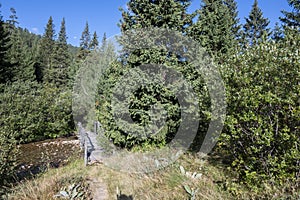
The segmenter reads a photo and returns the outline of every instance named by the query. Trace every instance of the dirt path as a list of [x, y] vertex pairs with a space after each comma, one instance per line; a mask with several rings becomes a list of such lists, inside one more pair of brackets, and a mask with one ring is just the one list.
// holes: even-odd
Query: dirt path
[[98, 165], [96, 164], [93, 166], [89, 166], [90, 170], [88, 173], [90, 190], [91, 190], [92, 194], [92, 199], [95, 200], [110, 200], [109, 197], [109, 195], [106, 183], [102, 180], [100, 175], [99, 174], [100, 166], [96, 166]]

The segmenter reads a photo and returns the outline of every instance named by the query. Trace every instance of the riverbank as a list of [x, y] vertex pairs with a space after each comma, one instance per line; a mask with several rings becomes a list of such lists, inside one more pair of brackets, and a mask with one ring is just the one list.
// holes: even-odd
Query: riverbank
[[19, 153], [17, 157], [17, 175], [18, 179], [22, 180], [23, 178], [40, 173], [46, 170], [47, 167], [53, 168], [57, 168], [66, 165], [70, 160], [70, 158], [77, 158], [81, 157], [82, 152], [81, 151], [78, 138], [74, 136], [71, 137], [52, 139], [24, 144], [19, 145]]

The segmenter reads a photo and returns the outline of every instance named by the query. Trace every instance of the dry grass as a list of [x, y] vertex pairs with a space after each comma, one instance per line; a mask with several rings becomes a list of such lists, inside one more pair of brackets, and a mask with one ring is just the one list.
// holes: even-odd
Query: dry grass
[[[215, 170], [218, 170], [211, 166], [205, 166], [208, 165], [207, 161], [191, 156], [184, 155], [183, 158], [172, 165], [162, 170], [146, 174], [142, 174], [126, 173], [114, 170], [102, 165], [94, 166], [92, 171], [93, 171], [95, 177], [101, 177], [106, 184], [109, 194], [109, 199], [116, 199], [117, 192], [129, 197], [130, 195], [134, 200], [170, 199], [174, 200], [176, 199], [180, 200], [189, 199], [189, 196], [182, 186], [186, 185], [199, 191], [196, 194], [196, 199], [230, 199], [230, 195], [226, 192], [222, 192], [212, 179], [211, 172], [212, 170], [216, 174]], [[180, 173], [179, 166], [183, 165], [187, 171], [197, 171], [205, 174], [199, 179], [192, 179]], [[199, 169], [199, 168], [202, 164], [204, 166]]]
[[[266, 186], [263, 192], [256, 193], [233, 181], [232, 177], [224, 167], [216, 162], [210, 162], [210, 159], [200, 158], [199, 156], [187, 154], [182, 156], [179, 160], [165, 169], [146, 174], [138, 174], [126, 173], [114, 170], [101, 164], [84, 167], [82, 160], [77, 160], [64, 167], [57, 169], [52, 169], [34, 180], [25, 181], [15, 188], [9, 199], [18, 199], [29, 200], [33, 199], [46, 200], [53, 199], [53, 196], [67, 183], [78, 180], [84, 180], [87, 192], [87, 199], [117, 199], [117, 194], [122, 194], [135, 200], [166, 199], [179, 200], [190, 199], [189, 195], [182, 186], [187, 185], [193, 189], [199, 189], [194, 199], [208, 199], [206, 200], [216, 199], [274, 199], [297, 199], [297, 193], [289, 198], [284, 198], [284, 188], [273, 188]], [[190, 178], [180, 172], [179, 166], [183, 166], [186, 171], [201, 173], [201, 178], [197, 179]], [[232, 193], [236, 193], [235, 197]], [[71, 180], [68, 182], [65, 180]]]
[[[188, 170], [195, 170], [204, 172], [205, 167], [200, 170], [198, 166], [208, 164], [194, 157], [183, 156], [186, 158], [178, 161], [172, 165], [162, 170], [147, 174], [136, 174], [126, 173], [114, 170], [103, 165], [97, 165], [84, 167], [81, 160], [78, 160], [64, 167], [57, 169], [51, 169], [47, 172], [36, 179], [25, 181], [17, 186], [14, 191], [10, 196], [9, 199], [20, 199], [24, 200], [31, 199], [53, 199], [53, 197], [64, 185], [64, 180], [74, 180], [79, 177], [83, 177], [90, 183], [101, 183], [100, 186], [90, 185], [94, 193], [102, 194], [107, 199], [116, 199], [117, 193], [128, 196], [132, 196], [134, 200], [143, 199], [143, 200], [150, 199], [189, 199], [189, 196], [184, 189], [182, 185], [187, 185], [194, 189], [198, 188], [197, 199], [228, 199], [226, 194], [221, 192], [211, 178], [209, 170], [216, 170], [209, 167], [206, 175], [203, 175], [200, 179], [194, 180], [180, 173], [179, 165], [183, 165]], [[103, 187], [101, 188], [94, 188], [96, 187]]]
[[[13, 200], [49, 200], [54, 199], [54, 195], [58, 193], [63, 187], [67, 187], [69, 185], [73, 182], [78, 182], [76, 183], [82, 182], [83, 186], [85, 181], [84, 180], [87, 175], [87, 169], [83, 165], [82, 161], [77, 160], [64, 167], [56, 169], [50, 169], [45, 173], [34, 179], [22, 181], [19, 185], [14, 188], [12, 193], [8, 195], [8, 199]], [[88, 196], [89, 191], [87, 191], [86, 194]], [[86, 189], [88, 188], [86, 184]]]

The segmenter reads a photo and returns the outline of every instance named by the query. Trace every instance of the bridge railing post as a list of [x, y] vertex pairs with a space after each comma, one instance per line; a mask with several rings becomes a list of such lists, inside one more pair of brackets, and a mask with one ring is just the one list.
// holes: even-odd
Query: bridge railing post
[[87, 136], [86, 130], [83, 128], [81, 123], [79, 121], [78, 126], [78, 132], [80, 144], [81, 149], [85, 150], [84, 151], [84, 165], [87, 166], [88, 162], [88, 151]]
[[85, 138], [84, 149], [84, 166], [87, 166], [88, 162], [88, 152], [87, 141]]
[[98, 132], [97, 121], [94, 121], [94, 133], [97, 134], [98, 134]]

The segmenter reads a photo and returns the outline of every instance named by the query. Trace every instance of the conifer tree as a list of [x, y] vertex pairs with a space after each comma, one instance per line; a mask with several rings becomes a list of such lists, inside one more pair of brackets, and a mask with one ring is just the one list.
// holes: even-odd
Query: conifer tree
[[[13, 66], [10, 62], [8, 55], [11, 45], [9, 36], [9, 32], [5, 29], [5, 23], [3, 20], [1, 13], [0, 14], [0, 84], [4, 84], [12, 80], [13, 74]], [[1, 8], [1, 3], [0, 6]]]
[[195, 24], [191, 27], [191, 34], [202, 46], [206, 48], [210, 55], [219, 58], [226, 54], [231, 53], [233, 49], [236, 45], [236, 37], [238, 37], [239, 28], [235, 1], [228, 1], [224, 2], [221, 0], [203, 0], [201, 9], [199, 11], [199, 17]]
[[68, 49], [67, 38], [65, 22], [65, 19], [63, 18], [58, 36], [58, 40], [56, 41], [54, 54], [53, 56], [52, 71], [53, 82], [59, 87], [64, 86], [69, 82], [69, 77], [68, 70], [70, 66], [71, 61], [70, 60], [70, 55]]
[[16, 11], [13, 7], [9, 10], [11, 11], [11, 15], [10, 16], [8, 21], [7, 19], [8, 26], [8, 30], [10, 33], [10, 43], [11, 47], [8, 53], [9, 55], [10, 61], [13, 65], [13, 75], [14, 73], [13, 81], [19, 80], [26, 81], [28, 80], [31, 81], [35, 80], [34, 73], [34, 61], [31, 55], [31, 53], [30, 49], [27, 44], [25, 44], [24, 40], [21, 36], [21, 29], [16, 26], [20, 23], [17, 20], [18, 18], [16, 14]]
[[103, 51], [107, 43], [107, 38], [106, 33], [104, 33], [102, 38], [101, 45], [100, 49]]
[[51, 82], [52, 77], [51, 76], [51, 70], [53, 59], [53, 54], [55, 46], [55, 33], [53, 21], [52, 17], [50, 16], [46, 27], [45, 32], [40, 42], [39, 49], [40, 60], [42, 67], [42, 71], [43, 81], [50, 82]]
[[226, 5], [229, 10], [230, 17], [232, 25], [232, 33], [235, 37], [236, 40], [240, 40], [241, 38], [241, 28], [240, 19], [238, 17], [238, 11], [237, 4], [235, 0], [224, 0], [224, 4]]
[[[16, 14], [16, 10], [13, 8], [11, 8], [10, 10], [11, 12], [11, 16], [10, 14], [9, 20], [6, 21], [7, 26], [6, 26], [9, 33], [10, 45], [11, 47], [8, 53], [10, 60], [11, 63], [15, 65], [14, 73], [18, 73], [18, 69], [17, 69], [20, 64], [23, 47], [23, 45], [21, 39], [20, 32], [17, 26], [18, 22], [17, 20], [18, 18]], [[17, 78], [19, 77], [14, 77]]]
[[88, 22], [87, 21], [83, 32], [82, 33], [80, 40], [80, 48], [77, 58], [78, 56], [78, 59], [82, 61], [83, 60], [84, 60], [89, 53], [90, 51], [90, 47], [91, 37], [90, 35]]
[[89, 48], [91, 50], [92, 50], [96, 49], [99, 45], [98, 37], [96, 31], [95, 31], [93, 35], [93, 37], [90, 43]]
[[276, 23], [274, 28], [272, 32], [272, 39], [277, 42], [283, 39], [284, 38], [284, 34], [282, 28], [283, 27], [280, 27], [278, 23]]
[[262, 39], [264, 34], [270, 35], [270, 29], [267, 28], [270, 22], [268, 19], [263, 17], [263, 13], [261, 9], [259, 8], [258, 4], [258, 0], [255, 0], [251, 10], [248, 18], [244, 18], [246, 19], [246, 22], [243, 27], [244, 31], [244, 36], [246, 41], [249, 45], [253, 45], [255, 44]]
[[127, 5], [128, 5], [128, 12], [121, 8], [122, 14], [122, 19], [119, 25], [121, 27], [121, 31], [124, 31], [137, 28], [144, 28], [153, 26], [154, 27], [160, 27], [165, 28], [174, 29], [181, 32], [185, 32], [187, 26], [191, 24], [193, 15], [187, 14], [187, 9], [190, 4], [190, 0], [163, 0], [165, 1], [155, 0], [150, 1], [144, 0], [130, 0]]
[[101, 43], [99, 46], [100, 53], [104, 53], [107, 58], [107, 60], [115, 60], [113, 59], [117, 58], [117, 56], [115, 51], [115, 47], [113, 42], [108, 40], [107, 39], [106, 33], [104, 33], [102, 38]]
[[299, 31], [300, 31], [300, 1], [298, 0], [288, 0], [288, 4], [292, 7], [292, 11], [290, 12], [286, 11], [282, 11], [285, 17], [281, 17], [280, 19], [286, 26], [294, 28]]
[[17, 15], [16, 14], [16, 10], [14, 8], [10, 8], [11, 15], [9, 16], [9, 20], [7, 20], [7, 22], [8, 24], [13, 26], [14, 27], [15, 27], [19, 24]]
[[[190, 27], [194, 14], [188, 14], [187, 9], [190, 4], [190, 0], [129, 0], [128, 5], [128, 10], [121, 9], [122, 13], [122, 18], [119, 25], [121, 29], [122, 35], [118, 39], [123, 48], [121, 58], [112, 64], [99, 88], [99, 93], [105, 97], [101, 98], [100, 105], [107, 105], [106, 99], [105, 95], [110, 93], [113, 84], [123, 76], [121, 74], [125, 73], [128, 68], [135, 68], [148, 63], [158, 65], [150, 65], [159, 69], [161, 65], [176, 68], [186, 74], [191, 73], [186, 77], [201, 77], [195, 72], [192, 76], [191, 71], [193, 71], [192, 66], [188, 65], [182, 54], [185, 50], [182, 44], [178, 39], [187, 34], [189, 25]], [[144, 135], [140, 137], [132, 134], [127, 134], [116, 125], [114, 125], [114, 120], [110, 118], [110, 115], [104, 107], [102, 114], [108, 120], [104, 122], [104, 126], [107, 131], [107, 136], [111, 138], [115, 144], [125, 147], [130, 147], [147, 143], [149, 145], [166, 145], [174, 135], [180, 122], [179, 118], [180, 114], [179, 107], [173, 93], [168, 90], [163, 84], [148, 83], [146, 85], [136, 89], [132, 94], [133, 100], [130, 106], [130, 114], [135, 122], [144, 127], [151, 119], [159, 116], [150, 116], [146, 114], [149, 109], [150, 105], [154, 105], [159, 102], [163, 102], [164, 106], [168, 113], [168, 117], [165, 129], [154, 135], [147, 137]], [[146, 43], [154, 44], [153, 48], [142, 47]], [[124, 110], [120, 109], [119, 111], [121, 116]], [[124, 85], [130, 85], [131, 83], [124, 82]], [[113, 123], [106, 124], [109, 120]], [[109, 42], [107, 42], [107, 48], [109, 48]], [[105, 36], [103, 42], [105, 44]], [[167, 75], [162, 73], [162, 76]]]
[[[195, 14], [188, 14], [187, 11], [188, 7], [190, 4], [190, 0], [167, 0], [163, 1], [157, 0], [150, 1], [144, 0], [130, 0], [127, 5], [128, 6], [128, 10], [121, 9], [122, 13], [122, 19], [120, 22], [119, 26], [122, 32], [125, 32], [131, 30], [145, 28], [165, 28], [176, 31], [183, 34], [187, 34], [188, 28], [192, 23], [192, 19]], [[162, 64], [166, 62], [177, 62], [180, 60], [171, 56], [170, 57], [170, 52], [165, 52], [152, 50], [148, 50], [138, 51], [129, 55], [127, 55], [127, 52], [124, 52], [124, 57], [127, 63], [133, 66], [138, 65], [141, 63], [147, 63], [154, 62], [152, 63]], [[126, 49], [130, 48], [131, 42], [125, 41], [119, 41]], [[159, 37], [158, 40], [162, 40]]]

